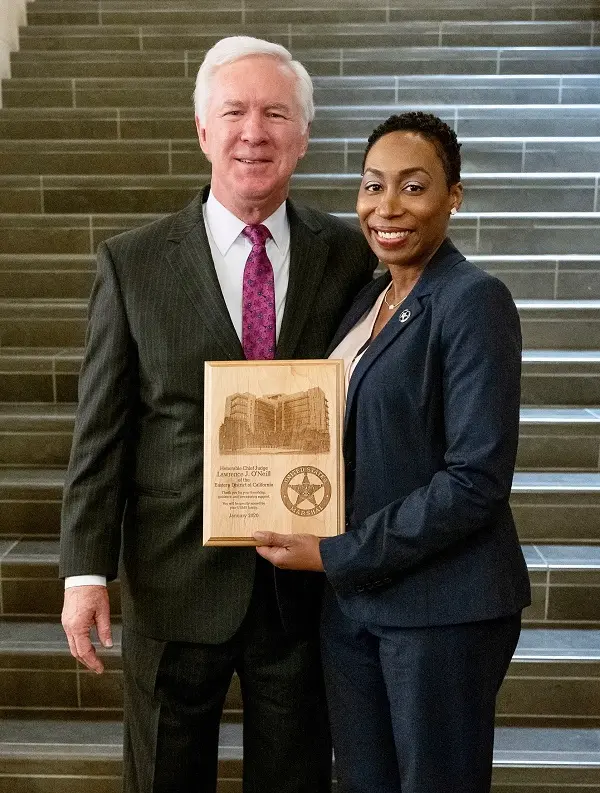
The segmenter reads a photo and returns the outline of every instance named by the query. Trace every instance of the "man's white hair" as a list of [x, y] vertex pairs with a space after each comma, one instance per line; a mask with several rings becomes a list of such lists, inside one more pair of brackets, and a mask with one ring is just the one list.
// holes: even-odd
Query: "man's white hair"
[[290, 69], [296, 78], [297, 96], [307, 128], [314, 118], [313, 87], [311, 78], [305, 68], [300, 62], [293, 59], [291, 53], [281, 45], [248, 36], [232, 36], [220, 40], [207, 52], [197, 74], [194, 93], [195, 114], [204, 125], [215, 72], [220, 66], [249, 56], [264, 55], [274, 57]]

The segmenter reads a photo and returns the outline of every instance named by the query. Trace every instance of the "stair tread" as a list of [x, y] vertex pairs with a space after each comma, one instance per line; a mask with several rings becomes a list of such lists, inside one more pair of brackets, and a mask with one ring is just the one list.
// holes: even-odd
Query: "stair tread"
[[[544, 571], [600, 571], [600, 545], [571, 545], [523, 544], [523, 550], [529, 570]], [[59, 539], [34, 539], [25, 538], [0, 541], [0, 560], [5, 567], [12, 564], [49, 564], [54, 565], [58, 563], [59, 551]]]
[[[600, 350], [577, 350], [543, 349], [523, 350], [522, 358], [524, 363], [600, 363]], [[33, 359], [37, 358], [50, 359], [58, 357], [62, 359], [68, 357], [81, 359], [84, 350], [80, 347], [0, 347], [0, 362], [3, 357], [10, 359]]]
[[[10, 298], [0, 298], [0, 310], [5, 311], [24, 309], [63, 309], [75, 311], [87, 310], [88, 298], [58, 297], [12, 297]], [[543, 312], [561, 311], [561, 316], [565, 316], [564, 312], [600, 312], [600, 299], [574, 299], [566, 300], [556, 299], [544, 300], [530, 299], [526, 300], [518, 299], [514, 301], [520, 312], [528, 312], [532, 311]]]
[[[5, 719], [0, 725], [0, 757], [27, 757], [32, 756], [48, 758], [85, 757], [121, 759], [123, 730], [120, 722], [112, 721], [99, 722], [85, 721], [69, 722], [53, 720], [31, 720]], [[494, 765], [526, 765], [551, 763], [555, 766], [587, 765], [600, 766], [600, 729], [538, 728], [505, 727], [496, 729], [494, 756]], [[242, 759], [242, 724], [225, 723], [221, 725], [219, 752], [221, 758]]]
[[[568, 490], [583, 491], [600, 491], [600, 472], [571, 473], [551, 472], [516, 472], [513, 481], [513, 492], [534, 492], [550, 490], [564, 491]], [[20, 487], [53, 486], [62, 487], [64, 480], [64, 469], [23, 468], [19, 469], [0, 469], [0, 487]]]
[[[30, 419], [34, 424], [38, 421], [56, 422], [61, 423], [66, 420], [74, 421], [76, 412], [76, 403], [53, 404], [45, 403], [0, 403], [0, 422], [7, 422], [14, 420]], [[521, 424], [569, 424], [573, 423], [600, 424], [600, 405], [595, 408], [591, 407], [583, 408], [574, 407], [570, 408], [520, 408], [520, 414]]]
[[589, 491], [600, 492], [600, 473], [591, 472], [581, 473], [546, 472], [518, 472], [514, 474], [512, 492], [572, 491]]
[[[600, 661], [600, 629], [530, 628], [524, 627], [514, 657], [514, 662], [555, 661]], [[9, 621], [0, 624], [0, 653], [56, 653], [68, 655], [69, 651], [62, 627], [59, 622]], [[119, 656], [121, 643], [121, 624], [114, 620], [112, 627], [114, 648], [101, 650], [103, 655]]]

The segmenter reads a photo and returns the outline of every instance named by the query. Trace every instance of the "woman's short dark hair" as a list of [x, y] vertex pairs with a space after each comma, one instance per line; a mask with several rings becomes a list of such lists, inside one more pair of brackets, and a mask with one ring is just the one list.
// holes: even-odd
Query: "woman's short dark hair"
[[374, 129], [368, 139], [362, 165], [363, 173], [367, 156], [370, 150], [379, 139], [387, 134], [394, 132], [412, 132], [417, 133], [429, 140], [435, 145], [442, 162], [448, 186], [455, 184], [460, 181], [461, 159], [460, 150], [461, 146], [453, 129], [435, 115], [419, 111], [412, 111], [397, 115], [393, 115]]

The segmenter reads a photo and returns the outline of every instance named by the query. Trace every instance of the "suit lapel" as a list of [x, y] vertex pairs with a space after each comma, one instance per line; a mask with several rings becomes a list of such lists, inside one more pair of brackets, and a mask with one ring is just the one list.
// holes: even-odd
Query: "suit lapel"
[[186, 208], [176, 216], [168, 238], [172, 248], [168, 255], [168, 261], [180, 283], [200, 317], [222, 349], [224, 359], [236, 360], [244, 357], [240, 341], [234, 328], [222, 294], [213, 262], [202, 213], [202, 204], [209, 192], [206, 187]]
[[[433, 257], [404, 303], [368, 347], [355, 369], [350, 380], [346, 401], [345, 430], [352, 412], [357, 391], [364, 376], [371, 366], [378, 358], [414, 321], [422, 312], [428, 298], [452, 267], [464, 258], [449, 240], [445, 240]], [[387, 274], [373, 283], [378, 286], [373, 295], [369, 293], [369, 302], [354, 321], [353, 325], [374, 302], [376, 297], [390, 280], [390, 276]]]
[[276, 358], [281, 359], [292, 358], [304, 327], [309, 318], [315, 297], [322, 280], [328, 257], [329, 245], [320, 237], [322, 228], [316, 219], [303, 213], [288, 200], [287, 207], [290, 230], [290, 256], [289, 279], [284, 313], [276, 351]]

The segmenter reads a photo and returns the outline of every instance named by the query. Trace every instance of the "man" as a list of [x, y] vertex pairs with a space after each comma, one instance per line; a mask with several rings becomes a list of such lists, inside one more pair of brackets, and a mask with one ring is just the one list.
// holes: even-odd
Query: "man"
[[320, 358], [354, 295], [370, 279], [375, 263], [361, 235], [326, 214], [299, 207], [287, 200], [291, 174], [307, 148], [310, 123], [314, 115], [310, 77], [283, 47], [247, 37], [224, 38], [208, 53], [198, 73], [195, 95], [196, 121], [200, 145], [212, 165], [212, 183], [181, 212], [109, 240], [100, 246], [80, 388], [80, 400], [64, 499], [60, 570], [66, 581], [63, 623], [72, 654], [97, 673], [103, 668], [88, 635], [94, 624], [103, 645], [111, 645], [109, 607], [105, 583], [119, 574], [122, 588], [125, 703], [125, 790], [129, 793], [178, 793], [216, 790], [219, 719], [233, 671], [238, 672], [244, 703], [244, 789], [245, 793], [316, 793], [329, 790], [330, 755], [316, 634], [321, 579], [319, 575], [276, 571], [250, 548], [202, 548], [203, 361], [254, 358]]

